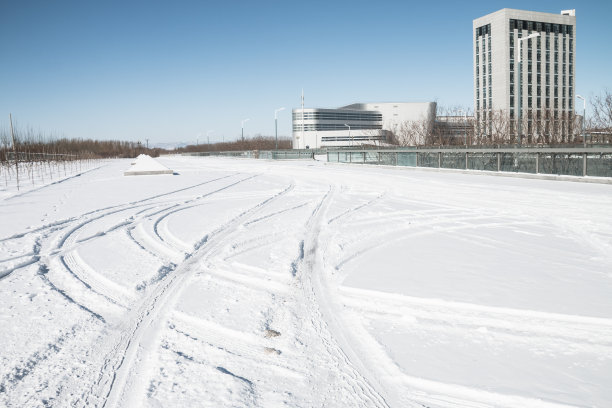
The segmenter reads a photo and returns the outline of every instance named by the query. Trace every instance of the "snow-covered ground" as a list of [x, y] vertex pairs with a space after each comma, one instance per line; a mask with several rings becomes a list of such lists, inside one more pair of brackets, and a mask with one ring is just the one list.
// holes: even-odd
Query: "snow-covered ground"
[[157, 159], [176, 175], [123, 177], [130, 160], [107, 161], [75, 178], [25, 192], [1, 191], [0, 212], [0, 406], [211, 407], [511, 407], [612, 407], [612, 185], [495, 177], [403, 168], [366, 167], [307, 161], [288, 162], [222, 158], [170, 157]]

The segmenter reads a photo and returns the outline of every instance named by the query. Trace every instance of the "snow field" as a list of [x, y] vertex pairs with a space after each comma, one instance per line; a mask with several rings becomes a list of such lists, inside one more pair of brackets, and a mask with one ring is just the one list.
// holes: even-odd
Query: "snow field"
[[2, 199], [0, 246], [0, 325], [7, 328], [0, 336], [0, 404], [11, 406], [196, 406], [515, 407], [606, 406], [612, 402], [608, 384], [612, 369], [612, 227], [610, 186], [365, 167], [353, 167], [315, 162], [280, 162], [216, 158], [170, 157], [158, 160], [179, 175], [122, 177], [128, 161], [110, 162], [77, 178]]

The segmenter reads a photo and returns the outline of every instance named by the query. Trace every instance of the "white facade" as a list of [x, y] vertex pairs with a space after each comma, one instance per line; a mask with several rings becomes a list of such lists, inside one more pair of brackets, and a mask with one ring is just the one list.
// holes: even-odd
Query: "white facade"
[[[549, 115], [557, 119], [573, 116], [574, 111], [575, 77], [576, 18], [573, 10], [565, 11], [560, 14], [545, 13], [510, 9], [503, 9], [473, 20], [474, 102], [475, 114], [480, 132], [484, 134], [490, 133], [492, 113], [505, 112], [512, 121], [512, 133], [517, 133], [518, 117], [519, 93], [521, 97], [522, 135], [539, 136], [544, 130], [539, 124], [545, 116]], [[521, 75], [518, 79], [519, 41], [521, 50]], [[537, 32], [538, 36], [530, 39], [522, 39]], [[522, 86], [519, 92], [519, 80]]]
[[426, 102], [424, 103], [358, 103], [335, 109], [293, 109], [292, 115], [293, 133], [293, 148], [298, 149], [329, 147], [347, 147], [365, 145], [374, 145], [386, 143], [390, 132], [396, 132], [403, 124], [423, 120], [429, 122], [432, 126], [435, 119], [436, 102]]

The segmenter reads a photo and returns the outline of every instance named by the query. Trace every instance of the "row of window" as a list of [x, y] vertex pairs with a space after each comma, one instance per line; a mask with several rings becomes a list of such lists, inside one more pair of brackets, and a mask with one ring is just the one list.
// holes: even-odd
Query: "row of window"
[[524, 30], [542, 32], [549, 33], [564, 34], [573, 35], [573, 26], [571, 25], [560, 24], [531, 21], [524, 20], [510, 19], [509, 22], [509, 27], [511, 31], [516, 30]]
[[[551, 97], [550, 86], [545, 86], [545, 97]], [[533, 89], [532, 85], [527, 85], [527, 97], [532, 96], [532, 89]], [[559, 96], [559, 87], [553, 87], [553, 95], [555, 98]], [[569, 86], [567, 94], [568, 98], [573, 98], [573, 88]], [[510, 96], [514, 96], [515, 85], [511, 83], [510, 86]], [[536, 95], [541, 97], [542, 93], [541, 90], [541, 86], [538, 85], [536, 88]], [[566, 98], [566, 88], [564, 85], [561, 89], [561, 97]]]
[[491, 24], [486, 24], [486, 25], [476, 28], [476, 38], [480, 37], [481, 36], [490, 35], [491, 33]]
[[[533, 81], [533, 77], [532, 66], [528, 65], [527, 70], [523, 70], [523, 80], [525, 80], [525, 71], [527, 74], [527, 83], [531, 84]], [[542, 74], [540, 64], [537, 64], [536, 75], [537, 84], [541, 83]], [[545, 75], [546, 81], [546, 85], [550, 85], [550, 68], [549, 64], [546, 64], [546, 70]], [[554, 74], [554, 85], [557, 86], [559, 81], [558, 80], [559, 72], [558, 67], [559, 66], [555, 65]], [[568, 80], [568, 85], [571, 86], [573, 85], [573, 72], [570, 66], [569, 72], [567, 76]], [[511, 63], [510, 70], [510, 84], [514, 83], [515, 73], [513, 65]], [[566, 74], [564, 65], [561, 75], [561, 83], [565, 85]]]
[[382, 121], [382, 114], [378, 113], [363, 113], [341, 112], [293, 112], [293, 121], [302, 120], [302, 114], [304, 120], [317, 120], [324, 121], [322, 120], [337, 121], [369, 121], [371, 122]]
[[[564, 58], [567, 54], [567, 48], [569, 48], [569, 60], [573, 62], [573, 42], [571, 39], [569, 42], [563, 41], [562, 44], [562, 50]], [[558, 54], [560, 50], [558, 43], [555, 43], [554, 49], [551, 49], [548, 39], [547, 40], [546, 48], [544, 50], [547, 56], [549, 57], [552, 50], [555, 56], [555, 60], [558, 60]], [[515, 55], [514, 48], [515, 50], [515, 43], [513, 34], [510, 34], [510, 58], [513, 59]], [[533, 54], [532, 52], [533, 48], [531, 44], [532, 39], [528, 39], [527, 49], [528, 59], [531, 59]], [[536, 50], [536, 54], [541, 60], [541, 56], [542, 50], [541, 45], [540, 38], [538, 38]], [[570, 47], [565, 47], [567, 43]], [[524, 49], [526, 47], [523, 47], [523, 52], [525, 52]]]
[[[539, 109], [543, 107], [550, 109], [552, 104], [555, 110], [559, 108], [559, 98], [549, 99], [551, 98], [544, 98], [544, 106], [542, 105], [541, 98], [537, 96], [536, 101], [536, 105], [535, 107]], [[512, 110], [515, 106], [515, 97], [510, 95], [510, 107]], [[532, 97], [527, 97], [527, 108], [533, 108]], [[566, 98], [561, 98], [561, 109], [566, 110]], [[573, 99], [567, 99], [567, 108], [572, 110], [573, 103]]]
[[347, 142], [354, 141], [367, 141], [384, 140], [384, 136], [353, 136], [349, 137], [347, 136], [325, 136], [321, 138], [321, 142], [332, 142], [343, 141]]
[[[566, 71], [570, 79], [570, 83], [573, 75], [573, 64], [561, 64], [555, 63], [553, 65], [554, 71], [554, 75], [559, 75], [559, 68], [561, 65], [561, 74], [565, 77]], [[526, 70], [524, 64], [522, 71], [527, 73], [531, 76], [533, 72], [533, 66], [530, 60], [527, 64]], [[513, 74], [515, 71], [515, 65], [512, 59], [509, 66], [510, 70], [511, 81], [513, 81]], [[536, 74], [541, 75], [542, 71], [540, 62], [537, 62], [535, 66], [536, 66]], [[545, 65], [545, 71], [546, 75], [550, 75], [551, 71], [549, 61]], [[476, 69], [477, 76], [479, 72], [478, 66]], [[531, 82], [531, 79], [528, 81]]]
[[[318, 123], [314, 124], [303, 124], [304, 131], [324, 131], [345, 130], [349, 129], [343, 124], [327, 124]], [[351, 124], [350, 126], [351, 130], [361, 130], [382, 129], [382, 124]], [[298, 121], [294, 120], [293, 125], [293, 131], [302, 131], [302, 124]]]

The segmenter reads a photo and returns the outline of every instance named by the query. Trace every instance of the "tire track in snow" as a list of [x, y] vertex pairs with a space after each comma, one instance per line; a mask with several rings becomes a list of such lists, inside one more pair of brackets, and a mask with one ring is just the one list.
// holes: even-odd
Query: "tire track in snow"
[[309, 204], [308, 203], [308, 202], [301, 204], [290, 208], [281, 210], [255, 219], [244, 224], [246, 226], [262, 221], [281, 214], [301, 208]]
[[[11, 240], [22, 238], [33, 233], [42, 232], [46, 242], [46, 238], [52, 233], [67, 228], [74, 222], [90, 215], [100, 214], [72, 226], [59, 241], [55, 246], [55, 254], [59, 254], [62, 251], [66, 252], [72, 249], [76, 243], [83, 241], [88, 241], [98, 238], [122, 227], [128, 227], [136, 221], [135, 217], [149, 210], [146, 208], [133, 215], [127, 220], [106, 230], [93, 235], [82, 240], [77, 240], [76, 235], [83, 228], [94, 222], [105, 219], [107, 217], [121, 212], [135, 209], [147, 205], [152, 200], [181, 192], [227, 178], [228, 178], [240, 173], [236, 173], [192, 185], [184, 188], [134, 201], [127, 204], [122, 204], [103, 208], [84, 213], [77, 217], [73, 217], [29, 230], [6, 238], [0, 239], [0, 243]], [[0, 272], [0, 280], [6, 278], [17, 270], [39, 262], [40, 257], [37, 252], [33, 257], [27, 260]], [[203, 195], [187, 201], [189, 202], [203, 198], [211, 194], [207, 193]], [[136, 241], [133, 236], [129, 234], [132, 240]], [[179, 206], [181, 204], [175, 204], [171, 207]], [[65, 248], [70, 244], [71, 248]], [[41, 237], [36, 239], [40, 241]], [[139, 246], [143, 247], [139, 242]]]
[[[167, 241], [159, 234], [158, 227], [161, 221], [162, 221], [167, 217], [178, 212], [197, 206], [197, 205], [184, 206], [175, 210], [167, 211], [161, 216], [156, 219], [153, 225], [153, 230], [158, 239], [163, 242]], [[213, 191], [207, 193], [200, 196], [193, 200], [189, 200], [188, 202], [192, 202], [194, 201], [203, 199], [220, 192], [259, 176], [254, 174], [253, 176], [247, 177]], [[175, 207], [181, 205], [177, 204]]]
[[[102, 297], [110, 303], [124, 309], [127, 309], [127, 305], [122, 303], [118, 300], [108, 295], [109, 291], [117, 290], [115, 289], [121, 286], [105, 278], [100, 282], [100, 276], [94, 276], [94, 273], [86, 271], [92, 269], [87, 266], [84, 261], [73, 252], [70, 252], [65, 255], [60, 256], [59, 259], [64, 268], [85, 287], [95, 294]], [[125, 294], [126, 291], [121, 291]]]
[[50, 342], [20, 361], [20, 363], [11, 368], [3, 367], [4, 374], [0, 379], [0, 397], [5, 396], [11, 391], [25, 378], [32, 374], [41, 363], [49, 359], [63, 348], [65, 342], [71, 338], [76, 336], [78, 325], [73, 325], [71, 328], [57, 336]]
[[[327, 354], [326, 358], [330, 359], [341, 374], [343, 382], [340, 386], [346, 390], [342, 397], [356, 398], [351, 403], [361, 406], [389, 407], [386, 399], [375, 387], [371, 377], [346, 339], [346, 334], [351, 332], [341, 327], [335, 316], [337, 311], [329, 298], [330, 294], [324, 282], [327, 278], [323, 275], [323, 266], [320, 258], [319, 237], [322, 225], [327, 224], [324, 219], [325, 214], [334, 194], [334, 187], [330, 186], [329, 190], [318, 203], [306, 224], [306, 236], [300, 244], [299, 253], [292, 270], [302, 289], [308, 311], [310, 323], [316, 332], [325, 349]], [[331, 389], [323, 398], [330, 398], [333, 402], [337, 395], [328, 394], [339, 391]]]
[[38, 275], [42, 281], [54, 291], [58, 293], [66, 300], [70, 303], [75, 305], [80, 309], [86, 312], [96, 319], [103, 323], [107, 323], [104, 317], [78, 302], [73, 299], [67, 292], [62, 289], [57, 287], [48, 277], [49, 268], [44, 264], [40, 264], [39, 268]]
[[355, 212], [361, 209], [371, 205], [375, 202], [383, 198], [385, 194], [380, 194], [380, 195], [371, 200], [367, 202], [350, 209], [349, 209], [342, 213], [332, 218], [327, 221], [328, 224], [331, 224], [339, 219]]
[[137, 398], [134, 394], [141, 388], [138, 383], [147, 379], [141, 378], [144, 374], [138, 363], [151, 353], [155, 347], [161, 328], [165, 326], [167, 311], [172, 309], [176, 300], [189, 280], [195, 275], [196, 265], [223, 243], [223, 238], [241, 226], [247, 217], [263, 208], [271, 202], [291, 190], [294, 186], [290, 184], [287, 188], [241, 213], [207, 236], [207, 241], [170, 275], [166, 276], [150, 293], [133, 317], [122, 329], [118, 343], [106, 357], [99, 378], [92, 387], [91, 400], [100, 399], [104, 401], [103, 406], [113, 407], [122, 404], [126, 404], [126, 400]]
[[4, 242], [42, 231], [53, 229], [57, 230], [64, 228], [65, 225], [88, 216], [115, 209], [120, 207], [124, 207], [129, 209], [139, 207], [143, 204], [159, 198], [186, 191], [195, 188], [217, 181], [234, 176], [241, 173], [234, 173], [232, 174], [220, 177], [179, 189], [164, 193], [148, 197], [143, 199], [121, 204], [100, 208], [80, 214], [80, 215], [57, 221], [38, 227], [33, 228], [21, 233], [14, 234], [8, 237], [0, 238], [0, 242]]
[[[357, 245], [358, 249], [354, 250], [348, 255], [336, 263], [335, 269], [339, 270], [347, 264], [372, 251], [387, 246], [396, 244], [400, 240], [405, 240], [428, 235], [483, 228], [486, 227], [503, 227], [523, 225], [535, 225], [535, 221], [494, 222], [481, 224], [469, 224], [464, 222], [486, 219], [495, 219], [499, 216], [475, 216], [452, 219], [444, 219], [431, 222], [416, 224], [410, 227], [406, 226], [367, 236], [368, 239], [364, 245]], [[459, 224], [445, 227], [439, 226], [450, 223]], [[372, 244], [371, 242], [378, 242]], [[395, 239], [389, 239], [390, 237]]]
[[389, 318], [395, 322], [403, 322], [408, 317], [408, 324], [414, 325], [469, 330], [485, 330], [506, 337], [510, 337], [509, 342], [515, 343], [523, 339], [532, 342], [536, 339], [547, 347], [569, 349], [573, 344], [583, 350], [590, 350], [595, 354], [601, 355], [605, 354], [612, 355], [612, 319], [571, 315], [530, 310], [488, 306], [436, 299], [421, 298], [342, 286], [339, 290], [344, 304], [353, 309], [363, 312], [371, 319], [382, 319]]

